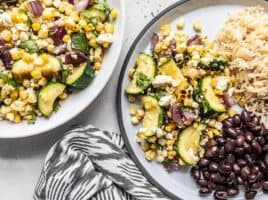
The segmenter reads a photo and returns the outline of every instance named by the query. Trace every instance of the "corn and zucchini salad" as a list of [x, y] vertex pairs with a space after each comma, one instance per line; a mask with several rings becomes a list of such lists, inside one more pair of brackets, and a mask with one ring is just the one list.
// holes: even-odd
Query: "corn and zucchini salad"
[[228, 104], [228, 98], [232, 95], [230, 87], [231, 80], [227, 60], [217, 52], [217, 44], [209, 39], [202, 31], [202, 25], [200, 21], [193, 22], [192, 26], [196, 34], [192, 36], [186, 35], [183, 31], [184, 25], [184, 20], [180, 18], [175, 28], [168, 24], [162, 25], [158, 34], [154, 33], [151, 39], [151, 53], [139, 53], [134, 67], [130, 69], [128, 73], [130, 82], [124, 90], [131, 105], [130, 109], [131, 121], [133, 125], [141, 125], [136, 135], [136, 139], [144, 152], [147, 160], [155, 160], [168, 168], [169, 164], [184, 165], [195, 165], [204, 152], [203, 147], [210, 137], [211, 138], [222, 133], [222, 121], [228, 117], [236, 114], [237, 109]]
[[83, 6], [80, 1], [60, 0], [21, 0], [5, 3], [1, 3], [0, 8], [0, 116], [0, 120], [7, 120], [14, 123], [19, 123], [27, 119], [29, 123], [33, 123], [38, 116], [49, 117], [53, 112], [59, 109], [59, 102], [67, 98], [74, 89], [80, 90], [86, 88], [94, 78], [97, 71], [101, 70], [103, 58], [106, 49], [110, 46], [113, 41], [113, 35], [115, 31], [114, 22], [118, 16], [118, 11], [109, 7], [106, 1], [99, 0], [89, 1]]

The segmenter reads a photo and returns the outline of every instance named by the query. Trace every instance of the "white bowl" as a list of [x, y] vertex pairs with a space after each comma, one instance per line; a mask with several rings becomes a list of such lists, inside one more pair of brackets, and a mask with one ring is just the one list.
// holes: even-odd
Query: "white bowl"
[[64, 101], [61, 104], [60, 110], [52, 115], [49, 119], [38, 118], [35, 124], [31, 125], [27, 124], [27, 121], [20, 124], [14, 124], [4, 121], [0, 121], [0, 138], [17, 138], [31, 136], [39, 134], [53, 129], [61, 125], [70, 120], [76, 116], [92, 103], [93, 101], [100, 93], [104, 88], [112, 74], [116, 66], [121, 50], [123, 42], [125, 29], [125, 0], [108, 0], [108, 4], [119, 11], [119, 16], [115, 23], [115, 30], [114, 41], [109, 50], [105, 53], [103, 65], [102, 69], [98, 73], [91, 84], [85, 89], [77, 92], [71, 95]]
[[[129, 78], [127, 74], [128, 70], [133, 67], [138, 54], [141, 52], [150, 52], [150, 38], [154, 32], [159, 32], [160, 25], [167, 23], [171, 23], [174, 29], [175, 29], [179, 17], [182, 16], [185, 20], [185, 32], [191, 35], [195, 34], [192, 29], [192, 22], [196, 20], [201, 20], [203, 27], [203, 32], [208, 34], [209, 38], [213, 39], [227, 18], [229, 13], [240, 9], [246, 6], [255, 6], [259, 4], [264, 6], [267, 10], [268, 6], [268, 2], [261, 0], [184, 0], [178, 2], [166, 9], [152, 20], [141, 32], [131, 47], [124, 64], [120, 76], [117, 97], [117, 105], [119, 126], [128, 150], [131, 156], [138, 166], [149, 180], [172, 199], [198, 200], [207, 199], [213, 199], [213, 197], [201, 198], [198, 194], [198, 188], [194, 181], [190, 175], [189, 170], [190, 168], [185, 167], [177, 172], [169, 173], [165, 170], [163, 166], [155, 162], [148, 162], [145, 158], [144, 153], [136, 142], [136, 133], [139, 127], [133, 126], [131, 123], [131, 118], [129, 114], [129, 109], [130, 105], [123, 90], [129, 83]], [[255, 199], [260, 200], [268, 199], [267, 195], [260, 192]], [[239, 196], [233, 199], [245, 199], [242, 190]]]

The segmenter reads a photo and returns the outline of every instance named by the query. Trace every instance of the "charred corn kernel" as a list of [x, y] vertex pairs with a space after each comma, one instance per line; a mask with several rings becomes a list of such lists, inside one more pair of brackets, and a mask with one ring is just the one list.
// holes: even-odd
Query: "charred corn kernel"
[[222, 121], [228, 118], [228, 115], [224, 113], [220, 115], [219, 115], [217, 119], [219, 120], [217, 121]]
[[42, 75], [41, 71], [36, 69], [37, 70], [33, 70], [31, 73], [31, 76], [35, 79], [39, 79], [43, 76]]
[[230, 117], [233, 117], [236, 113], [237, 115], [237, 111], [234, 109], [232, 108], [228, 110], [228, 113]]
[[167, 132], [171, 132], [171, 131], [176, 129], [176, 124], [172, 123], [169, 123], [165, 128], [165, 129]]
[[137, 109], [135, 107], [131, 107], [129, 113], [130, 111], [130, 115], [135, 116], [137, 112]]
[[33, 61], [33, 57], [30, 55], [32, 54], [26, 53], [25, 52], [22, 58], [24, 62], [25, 61], [27, 63], [29, 63]]
[[104, 28], [107, 34], [108, 33], [114, 33], [114, 25], [109, 23], [106, 23], [104, 26]]
[[159, 58], [161, 59], [159, 60], [161, 64], [165, 63], [169, 60], [165, 57], [161, 57], [163, 58]]
[[32, 24], [32, 29], [35, 31], [39, 31], [41, 27], [40, 23], [36, 23], [38, 22]]
[[6, 41], [8, 42], [11, 41], [12, 37], [12, 33], [8, 30], [3, 30], [1, 33], [1, 37]]
[[214, 137], [216, 135], [220, 135], [220, 131], [216, 129], [213, 129], [213, 131]]
[[183, 29], [185, 24], [184, 19], [182, 18], [180, 18], [176, 26], [178, 30], [179, 29]]
[[169, 24], [165, 24], [161, 26], [160, 29], [161, 32], [163, 36], [165, 36], [169, 35], [169, 34], [171, 30], [171, 26]]
[[145, 151], [149, 150], [150, 146], [147, 142], [144, 142], [141, 147], [142, 147], [142, 150]]
[[156, 155], [155, 151], [151, 150], [147, 151], [146, 150], [145, 156], [147, 160], [152, 160], [155, 156]]
[[110, 14], [112, 19], [114, 20], [117, 19], [118, 15], [118, 11], [116, 9], [112, 9], [111, 14]]
[[14, 121], [15, 116], [14, 113], [10, 112], [11, 113], [7, 113], [6, 118], [11, 121]]
[[70, 41], [71, 38], [70, 35], [67, 34], [63, 37], [63, 40], [66, 44], [69, 40]]
[[152, 143], [156, 143], [157, 139], [157, 137], [155, 136], [151, 136], [148, 140], [148, 142]]
[[213, 136], [213, 131], [212, 130], [208, 130], [207, 135], [208, 133], [209, 138], [212, 138]]
[[17, 92], [16, 90], [12, 92], [10, 96], [12, 100], [16, 100], [17, 99], [19, 95], [18, 90]]
[[244, 106], [245, 104], [246, 103], [244, 98], [240, 98], [238, 102], [240, 106], [241, 105]]
[[136, 97], [131, 95], [128, 95], [128, 100], [130, 103], [134, 103], [136, 101]]
[[128, 74], [130, 78], [132, 78], [135, 72], [135, 69], [132, 68], [128, 70]]
[[202, 25], [200, 21], [197, 21], [193, 22], [193, 28], [196, 32], [200, 32], [202, 29]]
[[222, 96], [223, 95], [223, 91], [221, 90], [215, 89], [214, 91], [216, 95]]

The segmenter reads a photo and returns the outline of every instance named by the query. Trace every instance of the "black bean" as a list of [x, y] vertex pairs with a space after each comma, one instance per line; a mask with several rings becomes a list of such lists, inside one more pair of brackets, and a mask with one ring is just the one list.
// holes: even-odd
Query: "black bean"
[[264, 157], [264, 160], [263, 160], [267, 167], [268, 165], [268, 153], [266, 153]]
[[242, 119], [244, 123], [249, 122], [251, 120], [250, 117], [249, 112], [244, 110], [243, 110], [241, 114], [241, 119]]
[[255, 133], [257, 135], [259, 135], [261, 130], [262, 129], [260, 125], [250, 124], [251, 125], [247, 125], [251, 131]]
[[265, 146], [266, 141], [264, 137], [263, 136], [259, 136], [258, 135], [257, 140], [259, 143], [259, 144], [263, 146], [264, 144]]
[[246, 199], [251, 200], [249, 199], [254, 199], [255, 195], [256, 197], [257, 191], [251, 190], [247, 191], [246, 191], [245, 195]]
[[217, 172], [219, 168], [219, 167], [218, 163], [214, 162], [211, 162], [209, 165], [209, 170], [212, 172]]
[[237, 195], [239, 192], [239, 190], [235, 188], [229, 188], [227, 191], [227, 195], [231, 197]]
[[215, 146], [212, 147], [206, 150], [205, 155], [206, 158], [211, 158], [217, 156], [218, 150], [219, 149]]
[[253, 124], [259, 125], [260, 122], [260, 118], [258, 116], [254, 116], [251, 121]]
[[247, 154], [245, 155], [245, 159], [250, 167], [251, 166], [255, 163], [254, 162], [252, 158], [249, 154]]
[[210, 180], [215, 183], [219, 183], [221, 179], [221, 177], [219, 173], [212, 173], [210, 177]]
[[207, 187], [208, 186], [208, 182], [206, 180], [202, 179], [200, 179], [200, 181], [199, 179], [197, 183], [202, 187]]
[[245, 137], [242, 135], [237, 136], [237, 139], [235, 141], [237, 146], [239, 147], [243, 146], [245, 141]]
[[194, 179], [200, 179], [201, 175], [199, 170], [194, 167], [192, 167], [191, 170], [191, 174]]
[[235, 129], [236, 133], [237, 136], [242, 135], [244, 135], [244, 132], [239, 128], [237, 128]]
[[253, 183], [256, 182], [257, 178], [257, 175], [254, 174], [250, 174], [248, 177], [248, 178], [249, 183]]
[[234, 172], [229, 173], [231, 174], [226, 178], [226, 183], [231, 186], [236, 182], [236, 176]]
[[198, 163], [198, 166], [203, 167], [204, 167], [208, 166], [209, 162], [209, 160], [205, 158], [201, 158]]
[[235, 158], [234, 155], [230, 154], [229, 153], [226, 157], [225, 162], [231, 164], [233, 164], [235, 162]]
[[251, 153], [252, 152], [252, 148], [251, 145], [247, 144], [249, 143], [244, 143], [243, 147], [246, 153]]
[[251, 172], [254, 174], [258, 174], [258, 173], [260, 170], [259, 166], [254, 166], [251, 168]]
[[203, 171], [203, 177], [207, 180], [211, 179], [210, 178], [210, 172], [206, 171]]
[[230, 127], [227, 129], [226, 130], [226, 134], [230, 137], [234, 139], [236, 138], [237, 134], [235, 129]]
[[233, 116], [233, 122], [234, 126], [235, 126], [239, 127], [241, 124], [241, 120], [240, 115], [237, 114]]
[[234, 150], [235, 154], [240, 156], [244, 154], [244, 148], [240, 147], [236, 147]]
[[261, 183], [259, 182], [255, 182], [257, 183], [253, 183], [251, 186], [252, 189], [256, 189], [256, 190], [260, 188], [261, 187]]
[[216, 140], [219, 145], [224, 145], [225, 143], [225, 139], [222, 137], [218, 137]]
[[250, 168], [247, 166], [243, 167], [241, 170], [241, 174], [242, 178], [247, 178], [250, 174]]
[[258, 172], [257, 175], [257, 181], [262, 181], [263, 177], [263, 173], [262, 172]]
[[216, 146], [217, 144], [216, 140], [213, 139], [209, 139], [207, 143], [204, 145], [208, 148], [209, 147]]
[[216, 184], [210, 181], [208, 183], [208, 189], [213, 190], [217, 189], [216, 188]]
[[237, 176], [236, 180], [237, 178], [237, 183], [240, 185], [244, 185], [244, 181], [240, 176]]
[[218, 156], [221, 160], [222, 157], [223, 159], [225, 155], [225, 151], [224, 147], [222, 147], [218, 149]]
[[254, 151], [258, 154], [260, 154], [262, 151], [261, 145], [256, 141], [255, 140], [251, 143], [253, 144], [251, 145]]
[[227, 192], [225, 191], [217, 190], [219, 191], [215, 191], [214, 194], [214, 198], [218, 200], [223, 200], [227, 199]]
[[247, 162], [243, 159], [238, 159], [237, 162], [240, 167], [242, 167], [246, 166]]
[[229, 153], [233, 152], [235, 147], [235, 143], [231, 141], [227, 141], [229, 142], [225, 143], [224, 148], [227, 153]]
[[223, 123], [223, 127], [226, 129], [233, 126], [233, 120], [230, 118], [226, 119], [221, 123]]
[[250, 131], [246, 131], [245, 134], [246, 141], [251, 142], [252, 142], [253, 138], [254, 140], [254, 136]]
[[263, 151], [263, 152], [267, 153], [268, 151], [268, 144], [265, 144], [262, 149]]
[[237, 174], [239, 174], [241, 169], [239, 165], [236, 163], [233, 165], [233, 171]]
[[262, 184], [262, 188], [264, 192], [268, 192], [268, 181], [264, 181]]
[[209, 189], [205, 187], [201, 187], [199, 190], [199, 195], [201, 196], [205, 196], [211, 193], [211, 189], [210, 191]]

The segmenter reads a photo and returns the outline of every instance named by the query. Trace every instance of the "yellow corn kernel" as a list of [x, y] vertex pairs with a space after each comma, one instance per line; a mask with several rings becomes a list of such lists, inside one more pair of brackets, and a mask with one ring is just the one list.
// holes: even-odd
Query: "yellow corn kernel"
[[114, 33], [114, 25], [110, 24], [111, 23], [106, 23], [104, 26], [104, 28], [107, 34], [108, 33]]
[[44, 10], [44, 11], [42, 15], [44, 19], [50, 20], [54, 18], [53, 12], [49, 11], [51, 10], [47, 11], [49, 10]]
[[51, 6], [52, 4], [52, 0], [43, 0], [42, 2], [47, 6]]
[[38, 81], [38, 85], [43, 86], [47, 84], [47, 79], [44, 77], [43, 77]]
[[161, 59], [159, 60], [161, 64], [165, 63], [169, 60], [165, 57], [161, 57], [163, 58], [159, 58]]
[[145, 156], [147, 160], [152, 160], [155, 156], [156, 155], [155, 151], [151, 150], [147, 151], [146, 150]]
[[12, 37], [12, 33], [8, 30], [3, 30], [1, 34], [1, 36], [4, 40], [8, 42], [11, 41]]
[[154, 52], [155, 51], [157, 53], [159, 53], [161, 50], [161, 43], [157, 43], [155, 46]]
[[33, 57], [29, 54], [28, 53], [24, 53], [23, 58], [22, 56], [23, 61], [26, 61], [24, 62], [29, 63], [33, 61]]
[[89, 41], [89, 45], [92, 47], [97, 47], [97, 44], [96, 39], [92, 39]]
[[39, 31], [41, 27], [40, 23], [35, 22], [35, 23], [32, 24], [32, 29], [35, 31]]
[[14, 122], [16, 123], [20, 123], [21, 122], [21, 118], [20, 115], [16, 114], [15, 117]]
[[80, 20], [78, 12], [73, 12], [71, 15], [71, 16], [74, 20], [74, 21], [78, 22]]
[[63, 40], [66, 44], [69, 40], [70, 41], [71, 38], [70, 35], [67, 34], [63, 37]]
[[217, 83], [217, 80], [214, 78], [212, 78], [211, 81], [211, 85], [212, 87], [216, 87]]
[[19, 95], [18, 90], [17, 92], [16, 90], [12, 92], [10, 96], [12, 100], [16, 100], [17, 99]]
[[196, 32], [200, 32], [202, 29], [202, 25], [200, 21], [197, 21], [193, 22], [193, 28]]
[[118, 15], [118, 11], [116, 9], [112, 9], [111, 14], [110, 14], [113, 20], [117, 19]]
[[35, 79], [40, 79], [42, 76], [41, 71], [36, 69], [37, 70], [34, 70], [31, 72], [31, 76]]
[[214, 91], [216, 95], [222, 96], [223, 95], [223, 91], [216, 89]]
[[13, 23], [18, 23], [19, 21], [17, 13], [12, 13], [11, 15], [11, 19]]
[[66, 99], [67, 97], [67, 93], [66, 92], [62, 92], [64, 93], [60, 94], [59, 98], [62, 100]]
[[98, 31], [101, 31], [105, 29], [105, 28], [104, 24], [100, 23], [98, 23], [96, 27], [97, 32]]
[[14, 113], [9, 112], [8, 114], [7, 112], [6, 118], [10, 121], [14, 121], [15, 116]]
[[161, 26], [160, 30], [163, 36], [165, 36], [169, 35], [169, 34], [171, 30], [171, 26], [169, 24], [165, 24]]
[[[83, 28], [87, 31], [88, 31], [89, 33], [86, 34], [91, 36], [90, 37], [88, 36], [87, 35], [88, 39], [92, 39], [93, 37], [92, 38], [92, 33], [90, 33], [89, 31], [95, 30], [94, 29], [94, 25], [90, 23], [91, 24], [87, 24], [87, 26]], [[94, 33], [93, 35], [95, 36]]]
[[86, 21], [87, 20], [82, 19], [79, 21], [79, 25], [83, 28], [86, 28], [88, 25]]
[[43, 29], [39, 30], [38, 35], [40, 38], [47, 38], [48, 36], [48, 32], [47, 28], [43, 28], [45, 29], [41, 28]]
[[97, 71], [101, 69], [101, 63], [99, 62], [95, 62], [94, 65], [95, 70], [97, 70]]
[[128, 101], [131, 103], [135, 103], [136, 99], [136, 97], [131, 95], [128, 95]]
[[208, 132], [207, 133], [210, 138], [214, 137], [213, 136], [213, 131], [212, 130], [208, 130]]
[[45, 63], [49, 62], [48, 61], [48, 55], [46, 54], [41, 54], [40, 56], [41, 58], [44, 62]]
[[[146, 152], [148, 149], [149, 151], [150, 145], [146, 142], [144, 142], [141, 146], [143, 151]], [[145, 139], [144, 137], [143, 139]]]
[[22, 90], [20, 91], [19, 92], [19, 98], [22, 100], [26, 99], [28, 96], [28, 95], [27, 91], [23, 90]]
[[22, 57], [24, 55], [25, 51], [22, 49], [21, 48], [18, 52], [19, 57]]
[[110, 44], [111, 43], [105, 42], [103, 42], [102, 45], [104, 48], [108, 48]]
[[130, 110], [130, 115], [134, 116], [135, 114], [136, 116], [137, 109], [135, 107], [131, 107]]
[[234, 109], [232, 108], [228, 110], [228, 113], [230, 117], [233, 117], [236, 113], [237, 115], [237, 111]]
[[178, 30], [179, 29], [183, 29], [185, 24], [184, 19], [182, 18], [180, 18], [176, 26]]
[[227, 117], [228, 119], [228, 115], [224, 113], [220, 115], [219, 115], [217, 119], [219, 120], [217, 121], [222, 121], [226, 119]]
[[50, 44], [47, 46], [47, 50], [50, 52], [53, 52], [55, 48], [56, 47], [52, 44]]
[[167, 144], [166, 142], [167, 146], [172, 146], [174, 144], [174, 140], [167, 140]]
[[240, 98], [238, 102], [240, 106], [241, 105], [244, 106], [245, 104], [246, 103], [244, 98]]
[[11, 56], [13, 60], [16, 60], [20, 58], [20, 56], [17, 49], [12, 49], [10, 52]]

